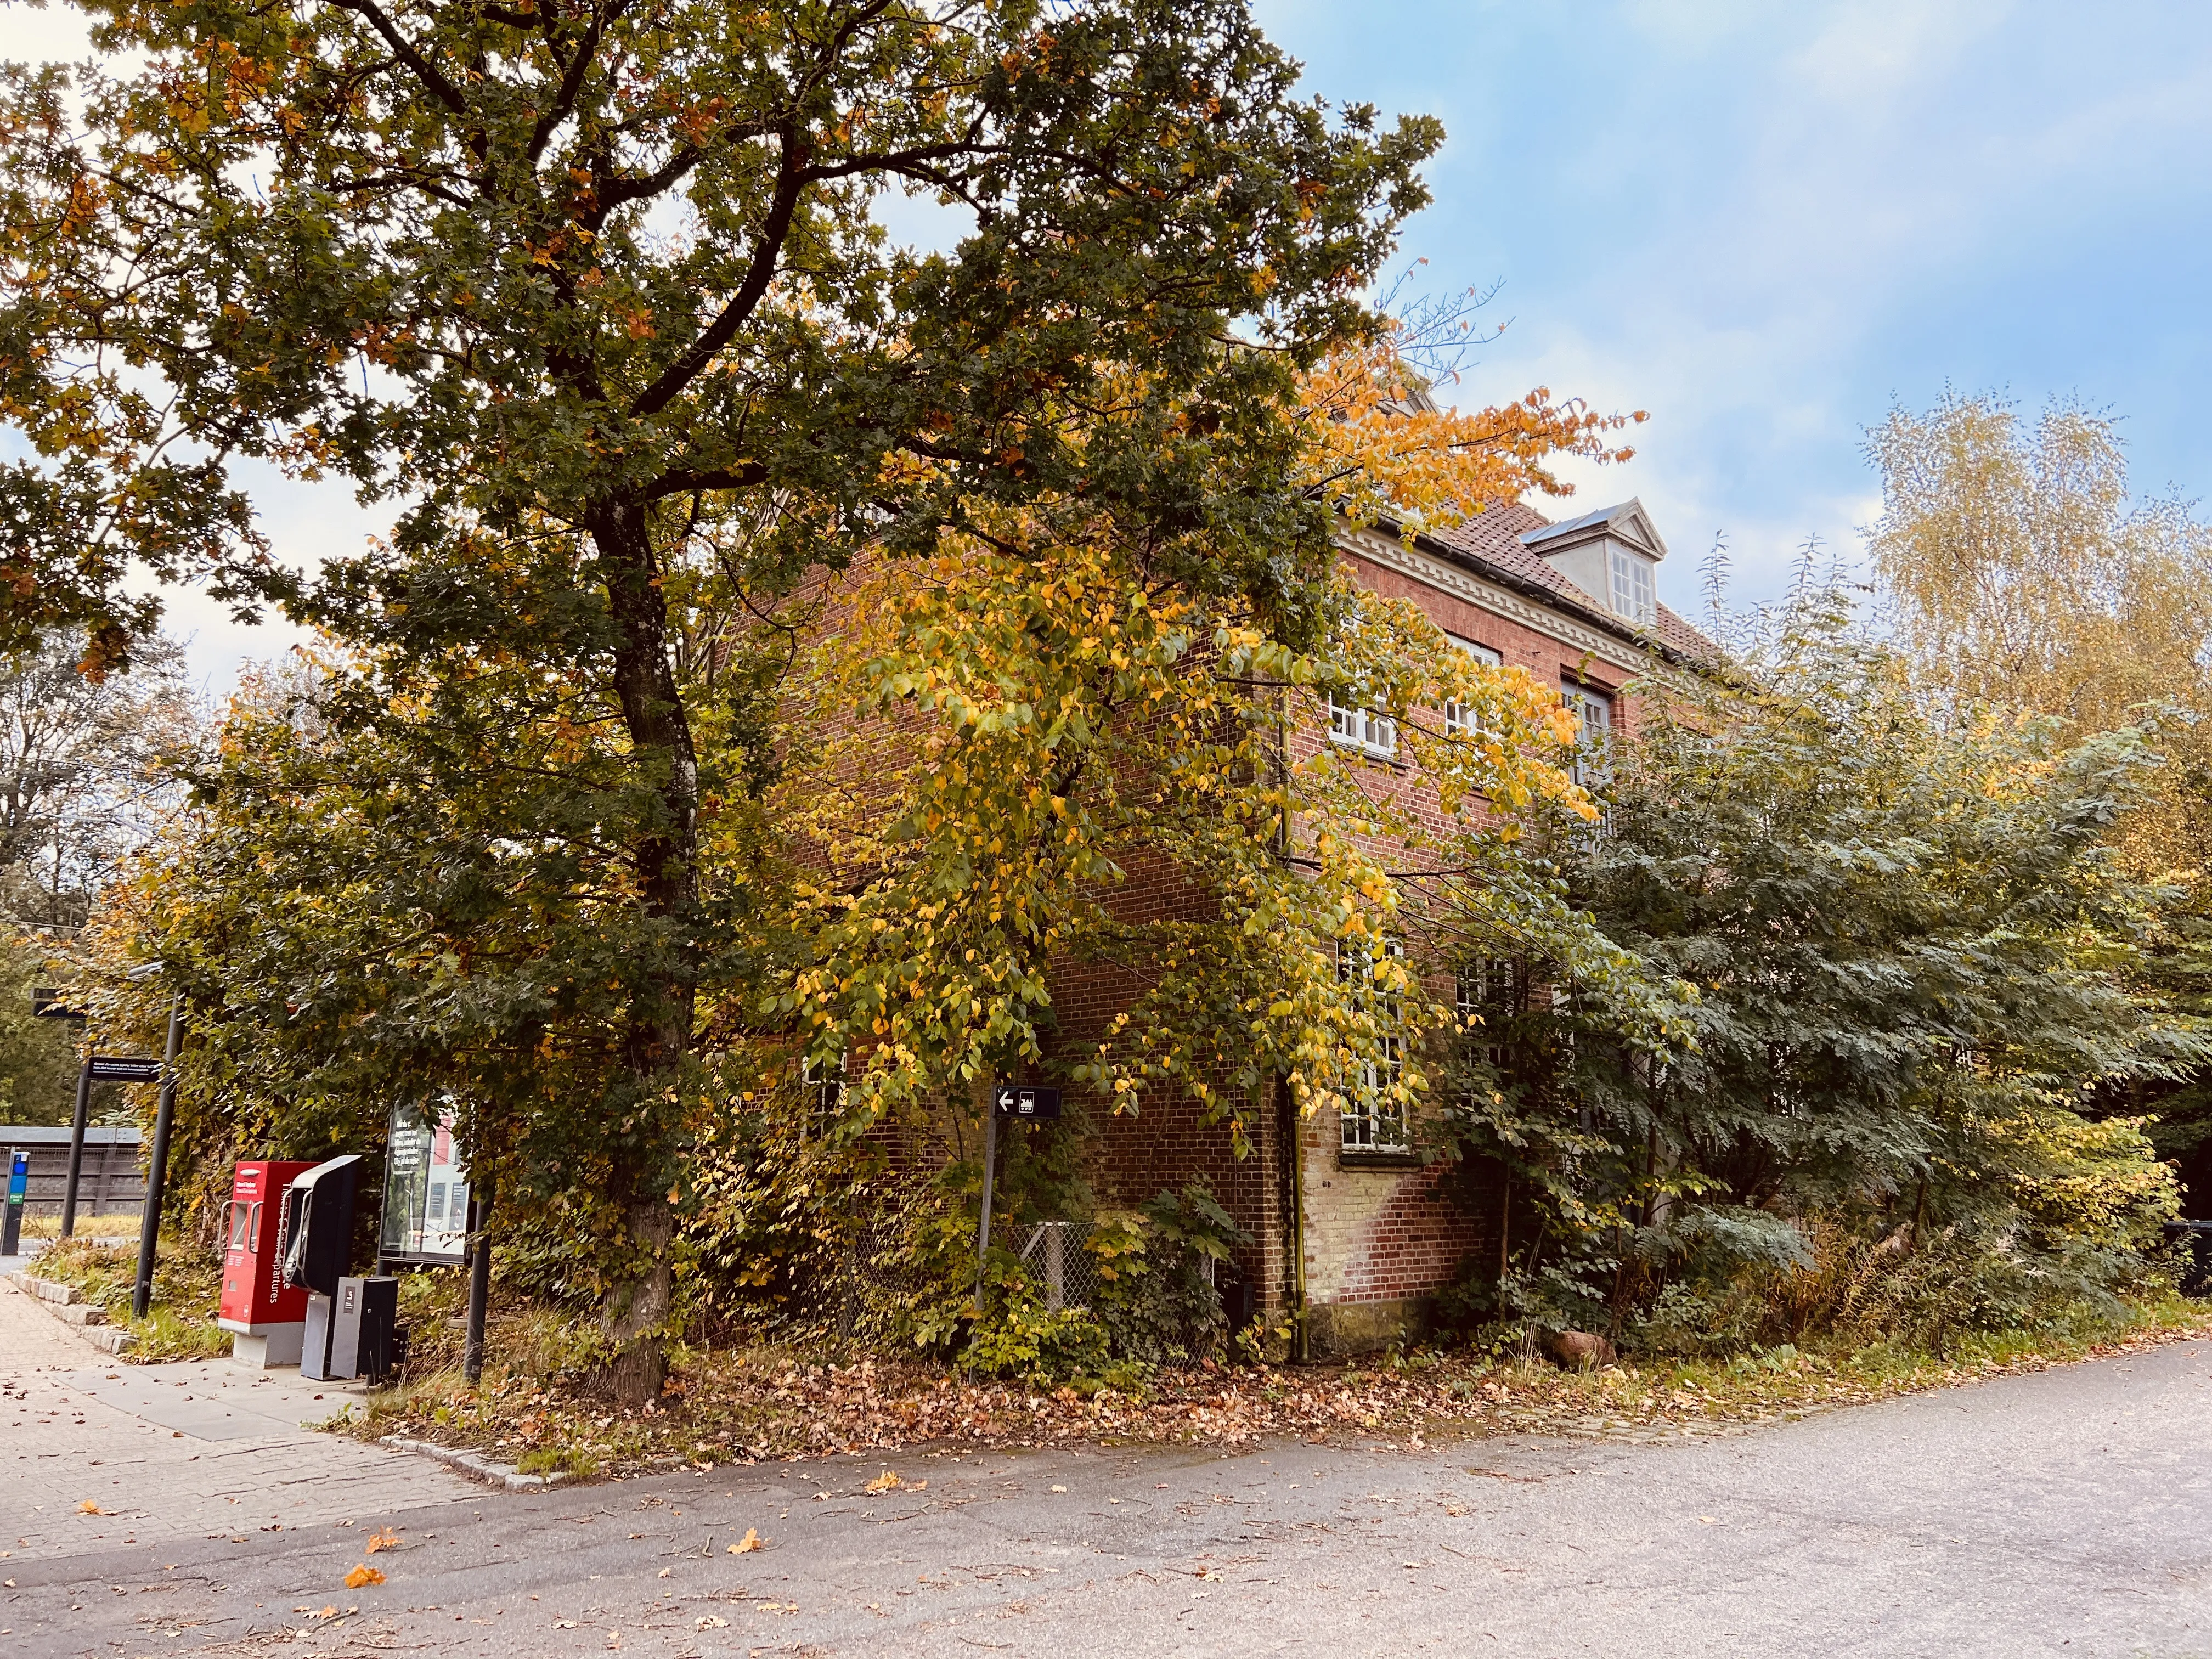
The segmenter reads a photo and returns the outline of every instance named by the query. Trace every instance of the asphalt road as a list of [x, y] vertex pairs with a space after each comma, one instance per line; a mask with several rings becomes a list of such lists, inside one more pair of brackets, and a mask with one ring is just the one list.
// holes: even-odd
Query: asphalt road
[[[1661, 1445], [1493, 1439], [1411, 1453], [1286, 1445], [1233, 1457], [1152, 1451], [895, 1457], [890, 1467], [926, 1489], [867, 1494], [878, 1462], [771, 1466], [441, 1504], [313, 1526], [0, 1563], [0, 1654], [314, 1653], [570, 1654], [1395, 1654], [2212, 1655], [2212, 1344], [2194, 1343], [1720, 1437]], [[367, 1562], [387, 1582], [349, 1591], [343, 1575]], [[363, 1543], [380, 1526], [403, 1542], [371, 1555]], [[731, 1554], [749, 1528], [765, 1546]]]

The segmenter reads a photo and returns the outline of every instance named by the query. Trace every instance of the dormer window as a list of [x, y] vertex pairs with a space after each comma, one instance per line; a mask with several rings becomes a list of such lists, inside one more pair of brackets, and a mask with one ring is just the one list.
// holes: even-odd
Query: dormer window
[[1656, 566], [1666, 555], [1666, 547], [1638, 501], [1633, 500], [1522, 533], [1519, 539], [1565, 580], [1571, 597], [1584, 598], [1601, 611], [1639, 629], [1656, 627]]
[[1640, 625], [1650, 625], [1656, 618], [1651, 562], [1616, 542], [1610, 544], [1610, 605], [1614, 612]]

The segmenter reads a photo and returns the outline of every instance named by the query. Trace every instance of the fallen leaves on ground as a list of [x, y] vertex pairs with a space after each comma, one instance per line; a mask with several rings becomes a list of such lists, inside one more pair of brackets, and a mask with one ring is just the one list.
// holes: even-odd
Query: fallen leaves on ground
[[763, 1540], [759, 1537], [757, 1529], [749, 1528], [742, 1539], [727, 1547], [727, 1553], [742, 1554], [756, 1552], [762, 1547]]
[[380, 1570], [363, 1563], [347, 1573], [343, 1582], [349, 1588], [353, 1589], [386, 1583], [386, 1575]]
[[401, 1536], [395, 1529], [380, 1529], [372, 1535], [364, 1545], [366, 1553], [374, 1553], [395, 1548], [400, 1546], [402, 1540]]
[[[1042, 1387], [974, 1377], [921, 1359], [860, 1358], [848, 1364], [803, 1361], [784, 1350], [720, 1351], [687, 1367], [679, 1384], [650, 1407], [626, 1411], [570, 1385], [483, 1388], [434, 1381], [337, 1429], [371, 1437], [395, 1432], [513, 1457], [542, 1444], [573, 1447], [615, 1476], [726, 1462], [887, 1452], [919, 1444], [1004, 1449], [1084, 1442], [1252, 1445], [1269, 1438], [1378, 1440], [1417, 1449], [1426, 1437], [1531, 1432], [1645, 1439], [1711, 1431], [2150, 1346], [2206, 1331], [2212, 1313], [2169, 1305], [2145, 1311], [2132, 1328], [2077, 1339], [1964, 1338], [1948, 1360], [1884, 1346], [1826, 1350], [1782, 1348], [1717, 1360], [1644, 1359], [1582, 1373], [1447, 1349], [1343, 1366], [1203, 1367], [1151, 1372], [1136, 1389]], [[885, 1466], [868, 1491], [921, 1490], [921, 1482], [878, 1485], [893, 1473]]]
[[78, 1507], [80, 1513], [96, 1516], [105, 1516], [112, 1513], [104, 1510], [95, 1500], [85, 1499], [81, 1501]]

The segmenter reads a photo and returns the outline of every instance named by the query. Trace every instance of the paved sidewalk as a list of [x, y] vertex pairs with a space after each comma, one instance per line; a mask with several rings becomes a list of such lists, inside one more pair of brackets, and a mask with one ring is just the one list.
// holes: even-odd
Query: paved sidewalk
[[220, 1362], [131, 1366], [95, 1349], [11, 1285], [0, 1284], [0, 1580], [10, 1562], [90, 1553], [173, 1540], [237, 1537], [331, 1522], [364, 1513], [480, 1499], [483, 1490], [428, 1460], [303, 1428], [361, 1398], [358, 1389], [302, 1382], [295, 1372], [255, 1373]]

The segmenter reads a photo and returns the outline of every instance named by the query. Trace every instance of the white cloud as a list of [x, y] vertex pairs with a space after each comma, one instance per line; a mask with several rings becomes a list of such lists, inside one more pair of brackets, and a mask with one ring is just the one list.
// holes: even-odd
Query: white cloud
[[[1497, 309], [1517, 319], [1461, 392], [1486, 401], [1541, 383], [1605, 407], [1651, 410], [1626, 469], [1570, 468], [1582, 508], [1636, 493], [1651, 507], [1675, 551], [1663, 585], [1671, 603], [1693, 600], [1695, 558], [1724, 530], [1746, 590], [1777, 587], [1808, 534], [1847, 553], [1880, 508], [1860, 444], [1891, 401], [1931, 402], [1945, 383], [2008, 385], [2030, 403], [2078, 386], [2097, 401], [2166, 413], [2176, 374], [2212, 370], [2188, 274], [2212, 265], [2204, 214], [2212, 173], [2212, 10], [2124, 3], [2089, 14], [2057, 4], [1863, 3], [1784, 9], [1632, 3], [1619, 9], [1626, 30], [1491, 11], [1460, 48], [1463, 100], [1493, 106], [1437, 167], [1441, 200], [1409, 237], [1443, 280], [1498, 273], [1509, 280]], [[2132, 429], [2150, 453], [2143, 477], [2182, 471], [2185, 489], [2212, 489], [2212, 471], [2190, 430]], [[1331, 62], [1328, 83], [1400, 108], [1387, 58]], [[2123, 284], [2170, 309], [2128, 315]]]
[[[1987, 0], [1977, 4], [1954, 0], [1934, 5], [1927, 0], [1855, 0], [1836, 8], [1818, 34], [1795, 59], [1791, 80], [1803, 91], [1818, 94], [1832, 108], [1856, 112], [1862, 118], [1913, 90], [1937, 83], [1952, 72], [1968, 49], [1988, 40], [2016, 9], [2012, 4]], [[1816, 14], [1808, 7], [1800, 15], [1808, 20]]]
[[18, 62], [78, 62], [90, 56], [89, 21], [86, 15], [67, 5], [50, 5], [33, 8], [18, 3], [8, 5], [6, 39], [3, 50], [9, 59]]

